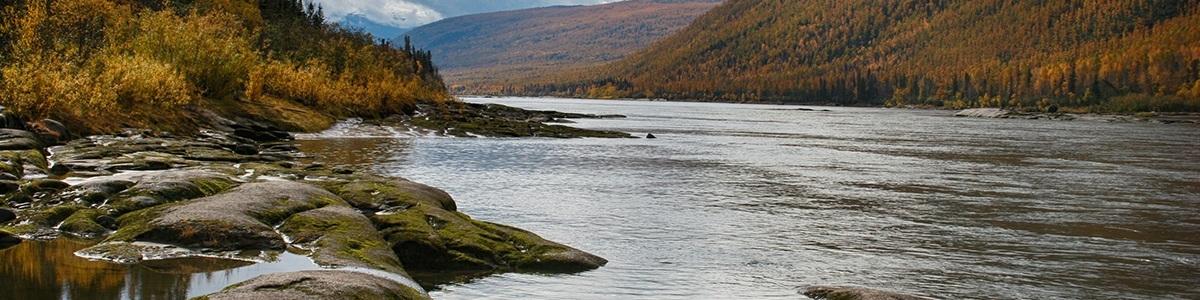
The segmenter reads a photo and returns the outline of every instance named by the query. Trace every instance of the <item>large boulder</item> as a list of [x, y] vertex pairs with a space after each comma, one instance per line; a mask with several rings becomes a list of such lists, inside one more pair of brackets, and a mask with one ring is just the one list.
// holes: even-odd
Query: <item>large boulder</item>
[[567, 246], [546, 240], [530, 232], [515, 228], [471, 219], [466, 215], [455, 211], [454, 201], [445, 193], [430, 187], [402, 180], [351, 180], [344, 184], [334, 184], [326, 187], [361, 210], [369, 212], [371, 220], [382, 233], [407, 270], [419, 276], [436, 277], [441, 274], [485, 274], [499, 272], [578, 272], [598, 268], [608, 263], [605, 259]]
[[120, 217], [120, 229], [110, 237], [107, 241], [142, 241], [166, 244], [195, 249], [208, 249], [222, 251], [245, 250], [284, 250], [287, 244], [274, 227], [294, 214], [344, 202], [336, 196], [322, 189], [310, 185], [287, 181], [247, 183], [224, 193], [189, 201], [140, 210]]
[[417, 287], [407, 286], [396, 281], [363, 273], [347, 271], [301, 271], [303, 272], [279, 273], [263, 275], [229, 287], [220, 292], [197, 298], [209, 300], [274, 300], [285, 299], [302, 300], [311, 299], [315, 300], [328, 299], [369, 300], [429, 299], [429, 296]]
[[815, 286], [807, 289], [803, 294], [814, 299], [829, 300], [927, 300], [928, 298], [866, 288], [858, 287]]

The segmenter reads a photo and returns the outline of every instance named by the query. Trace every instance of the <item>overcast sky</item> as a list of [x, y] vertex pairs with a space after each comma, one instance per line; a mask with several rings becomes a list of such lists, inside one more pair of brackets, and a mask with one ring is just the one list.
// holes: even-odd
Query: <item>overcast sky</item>
[[348, 15], [359, 15], [375, 23], [402, 28], [409, 28], [419, 26], [445, 18], [469, 14], [506, 10], [557, 5], [596, 4], [614, 2], [619, 0], [314, 0], [323, 6], [326, 17], [335, 22], [339, 22]]

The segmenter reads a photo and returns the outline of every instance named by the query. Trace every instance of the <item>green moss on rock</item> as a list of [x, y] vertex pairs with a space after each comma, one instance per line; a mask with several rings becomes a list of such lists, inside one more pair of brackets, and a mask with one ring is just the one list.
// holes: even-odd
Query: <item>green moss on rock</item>
[[281, 236], [274, 230], [274, 226], [291, 216], [298, 213], [335, 204], [346, 205], [334, 195], [315, 187], [293, 182], [278, 181], [245, 184], [224, 193], [195, 200], [140, 210], [121, 217], [119, 230], [107, 241], [148, 241], [196, 249], [231, 250], [282, 250], [286, 246]]
[[312, 255], [317, 263], [328, 266], [349, 266], [383, 270], [398, 274], [406, 274], [399, 260], [391, 250], [390, 245], [374, 227], [368, 219], [356, 210], [348, 206], [338, 205], [312, 210], [297, 214], [289, 218], [279, 227], [279, 231], [289, 237], [294, 245], [300, 245], [307, 249], [316, 249]]
[[97, 223], [97, 219], [105, 215], [97, 209], [81, 209], [76, 211], [63, 221], [58, 230], [86, 238], [97, 237], [107, 234], [108, 229]]
[[394, 251], [409, 271], [426, 275], [441, 273], [467, 273], [484, 274], [498, 272], [578, 272], [597, 268], [607, 263], [605, 259], [563, 245], [545, 240], [529, 232], [511, 227], [473, 220], [464, 214], [445, 210], [437, 206], [424, 203], [419, 203], [411, 207], [397, 208], [376, 213], [371, 219], [392, 245]]

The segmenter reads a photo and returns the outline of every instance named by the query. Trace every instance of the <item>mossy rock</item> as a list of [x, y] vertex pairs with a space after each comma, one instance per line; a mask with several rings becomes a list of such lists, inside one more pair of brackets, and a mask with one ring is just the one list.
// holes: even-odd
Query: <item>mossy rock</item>
[[107, 207], [114, 215], [118, 215], [163, 204], [215, 195], [233, 188], [237, 183], [225, 172], [205, 168], [203, 169], [191, 169], [175, 170], [127, 175], [122, 174], [103, 178], [95, 178], [87, 182], [104, 181], [119, 181], [136, 182], [132, 186], [111, 197]]
[[0, 151], [0, 171], [10, 174], [17, 175], [17, 177], [23, 177], [28, 166], [32, 167], [36, 170], [47, 170], [49, 167], [49, 162], [40, 149], [31, 149], [29, 150], [14, 150]]
[[120, 228], [106, 241], [146, 241], [173, 245], [194, 249], [209, 249], [222, 251], [237, 250], [283, 250], [286, 244], [274, 227], [293, 215], [302, 212], [336, 204], [346, 205], [343, 201], [327, 191], [306, 184], [284, 181], [245, 184], [223, 193], [190, 201], [164, 205], [127, 214], [120, 218]]
[[43, 227], [54, 227], [61, 223], [73, 215], [78, 211], [86, 209], [89, 207], [79, 205], [70, 204], [66, 205], [54, 206], [35, 212], [26, 219], [28, 224], [31, 224]]
[[406, 274], [398, 259], [387, 242], [368, 219], [358, 211], [348, 206], [334, 205], [297, 214], [289, 218], [279, 227], [279, 231], [290, 238], [292, 244], [307, 249], [315, 249], [312, 256], [316, 263], [326, 266], [342, 266], [359, 267], [382, 270], [398, 274]]
[[100, 204], [112, 198], [113, 196], [134, 186], [136, 183], [132, 181], [115, 179], [102, 179], [90, 180], [80, 183], [65, 190], [61, 193], [54, 196], [63, 202], [79, 202], [91, 204]]
[[85, 238], [93, 238], [105, 235], [109, 232], [108, 228], [101, 225], [97, 221], [107, 216], [100, 211], [95, 209], [81, 209], [76, 211], [63, 221], [59, 227], [60, 231]]
[[423, 204], [449, 211], [457, 211], [457, 205], [451, 196], [444, 191], [430, 186], [410, 181], [399, 179], [368, 178], [361, 179], [326, 183], [326, 188], [340, 196], [354, 206], [360, 209], [372, 211], [386, 210], [393, 208], [405, 208]]
[[578, 272], [599, 268], [608, 262], [603, 258], [563, 245], [546, 240], [530, 232], [511, 227], [473, 220], [464, 214], [449, 211], [429, 205], [419, 204], [405, 209], [379, 212], [370, 218], [385, 236], [406, 268], [415, 275], [437, 277], [447, 273], [470, 274], [482, 275], [499, 272], [530, 272], [563, 273]]
[[280, 273], [263, 275], [229, 287], [220, 292], [197, 298], [195, 299], [216, 300], [236, 299], [241, 300], [268, 300], [289, 299], [302, 300], [313, 299], [386, 300], [429, 299], [428, 295], [418, 287], [408, 286], [386, 278], [358, 272], [346, 271], [304, 271], [300, 272]]
[[41, 178], [29, 181], [22, 186], [23, 189], [31, 193], [48, 192], [57, 192], [69, 188], [70, 185], [60, 180]]

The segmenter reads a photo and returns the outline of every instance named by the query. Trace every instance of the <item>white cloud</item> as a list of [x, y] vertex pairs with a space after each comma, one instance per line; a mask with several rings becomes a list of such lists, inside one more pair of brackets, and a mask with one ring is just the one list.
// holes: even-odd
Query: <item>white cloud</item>
[[445, 18], [468, 14], [546, 6], [559, 5], [597, 4], [614, 2], [619, 0], [313, 0], [323, 6], [326, 15], [331, 21], [338, 22], [351, 15], [360, 15], [373, 22], [385, 25], [405, 28], [419, 26]]

